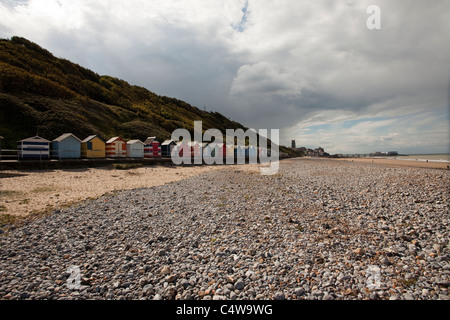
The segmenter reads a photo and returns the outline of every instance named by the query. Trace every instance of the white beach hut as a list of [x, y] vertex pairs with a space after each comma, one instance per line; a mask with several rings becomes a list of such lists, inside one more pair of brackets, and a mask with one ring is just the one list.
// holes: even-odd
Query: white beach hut
[[131, 140], [127, 142], [127, 157], [132, 158], [143, 158], [144, 156], [144, 148], [145, 144], [141, 141], [137, 139], [133, 140]]

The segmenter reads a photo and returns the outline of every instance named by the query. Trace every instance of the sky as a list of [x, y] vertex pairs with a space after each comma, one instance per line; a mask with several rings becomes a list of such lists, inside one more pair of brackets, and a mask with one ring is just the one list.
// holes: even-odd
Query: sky
[[[99, 0], [22, 0], [18, 1], [0, 0], [0, 38], [24, 37], [42, 46], [58, 57], [70, 60], [103, 75], [118, 77], [134, 85], [142, 86], [157, 94], [178, 98], [202, 109], [217, 111], [249, 128], [280, 130], [280, 144], [288, 147], [295, 138], [297, 147], [324, 148], [326, 152], [344, 154], [395, 151], [405, 154], [450, 152], [450, 18], [450, 0], [323, 0], [310, 1], [294, 0]], [[367, 10], [376, 5], [379, 11]]]

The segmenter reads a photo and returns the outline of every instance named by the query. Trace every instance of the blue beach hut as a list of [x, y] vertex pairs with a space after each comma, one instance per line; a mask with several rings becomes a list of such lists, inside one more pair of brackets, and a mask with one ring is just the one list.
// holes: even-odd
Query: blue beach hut
[[234, 151], [235, 159], [245, 159], [245, 146], [240, 145], [236, 145]]
[[70, 133], [66, 133], [52, 141], [52, 148], [51, 155], [53, 158], [64, 159], [77, 159], [81, 157], [81, 140], [74, 135]]
[[176, 145], [176, 143], [172, 140], [165, 140], [161, 145], [162, 157], [171, 157], [171, 154], [172, 150]]

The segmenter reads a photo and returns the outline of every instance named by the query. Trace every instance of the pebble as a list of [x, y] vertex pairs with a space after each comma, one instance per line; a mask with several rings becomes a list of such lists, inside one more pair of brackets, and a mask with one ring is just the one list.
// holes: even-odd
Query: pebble
[[[450, 263], [449, 200], [450, 171], [412, 168], [394, 168], [341, 161], [293, 159], [281, 162], [279, 174], [272, 176], [263, 176], [227, 167], [222, 171], [216, 171], [161, 186], [118, 192], [63, 209], [56, 213], [32, 219], [16, 226], [1, 225], [0, 246], [0, 300], [90, 299], [127, 300], [131, 299], [224, 300], [302, 299], [309, 300], [402, 300], [407, 299], [448, 300]], [[80, 288], [74, 289], [67, 285], [75, 275], [71, 266], [78, 266], [80, 273]]]
[[274, 299], [277, 300], [285, 300], [285, 296], [284, 293], [280, 292], [276, 292], [274, 295]]
[[234, 288], [237, 290], [243, 290], [245, 286], [244, 282], [242, 281], [238, 281], [234, 284]]
[[156, 294], [153, 299], [154, 300], [163, 300], [162, 296], [160, 294]]

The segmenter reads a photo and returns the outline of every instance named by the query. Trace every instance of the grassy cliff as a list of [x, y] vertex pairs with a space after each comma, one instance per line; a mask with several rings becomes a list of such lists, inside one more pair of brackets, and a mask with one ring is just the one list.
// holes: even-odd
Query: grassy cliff
[[204, 111], [183, 101], [173, 98], [158, 95], [144, 88], [131, 85], [123, 80], [108, 76], [101, 76], [90, 70], [64, 59], [56, 58], [49, 52], [38, 45], [20, 37], [13, 37], [8, 40], [0, 40], [0, 134], [5, 138], [3, 148], [14, 148], [17, 140], [38, 134], [48, 139], [53, 139], [66, 132], [71, 132], [81, 138], [94, 134], [107, 138], [118, 135], [126, 139], [136, 138], [140, 140], [152, 135], [165, 139], [170, 138], [172, 131], [178, 128], [185, 128], [193, 132], [193, 120], [203, 120], [203, 129], [216, 128], [224, 132], [228, 128], [232, 129], [245, 128], [240, 124], [230, 120], [220, 113]]
[[[203, 130], [214, 128], [219, 129], [225, 135], [225, 129], [247, 129], [241, 124], [231, 120], [217, 112], [207, 112], [178, 99], [158, 95], [142, 87], [132, 85], [123, 80], [105, 75], [100, 75], [68, 60], [55, 57], [49, 51], [26, 39], [19, 37], [9, 39], [0, 39], [0, 135], [4, 137], [2, 149], [15, 148], [18, 140], [36, 135], [52, 140], [64, 133], [70, 132], [82, 139], [94, 133], [106, 139], [118, 135], [126, 139], [145, 139], [149, 136], [156, 136], [161, 140], [169, 139], [173, 131], [178, 128], [184, 128], [193, 133], [193, 122], [200, 119], [203, 123]], [[280, 147], [280, 151], [287, 153], [291, 156], [299, 156], [289, 148]]]

